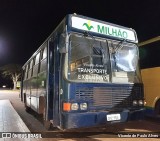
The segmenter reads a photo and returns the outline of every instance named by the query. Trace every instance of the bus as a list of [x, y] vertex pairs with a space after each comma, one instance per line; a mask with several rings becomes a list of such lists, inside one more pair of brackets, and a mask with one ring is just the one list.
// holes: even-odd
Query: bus
[[144, 86], [144, 93], [146, 104], [146, 115], [149, 116], [156, 116], [160, 115], [160, 62], [157, 60], [160, 60], [160, 54], [159, 56], [160, 48], [160, 36], [153, 38], [140, 43], [139, 42], [140, 61], [141, 73], [142, 79]]
[[26, 109], [31, 109], [38, 113], [43, 115], [44, 125], [46, 128], [50, 126], [64, 130], [89, 127], [95, 127], [107, 124], [122, 122], [126, 122], [130, 120], [138, 120], [143, 117], [144, 107], [144, 102], [143, 85], [141, 79], [139, 67], [139, 51], [137, 45], [138, 41], [136, 33], [133, 29], [106, 22], [77, 14], [68, 14], [30, 58], [23, 66], [23, 73], [21, 91], [22, 99], [25, 105]]

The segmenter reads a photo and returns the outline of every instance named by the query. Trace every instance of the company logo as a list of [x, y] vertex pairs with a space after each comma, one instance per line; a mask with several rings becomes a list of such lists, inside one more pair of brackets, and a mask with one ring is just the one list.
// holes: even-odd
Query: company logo
[[2, 138], [11, 138], [11, 136], [12, 138], [11, 133], [2, 133]]
[[95, 28], [91, 25], [91, 21], [88, 21], [88, 23], [84, 23], [83, 26], [87, 26], [85, 27], [90, 31], [93, 27], [93, 29]]

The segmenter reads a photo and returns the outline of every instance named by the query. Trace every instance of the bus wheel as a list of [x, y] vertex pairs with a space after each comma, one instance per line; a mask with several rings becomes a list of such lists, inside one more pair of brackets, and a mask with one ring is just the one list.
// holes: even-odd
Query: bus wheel
[[44, 107], [43, 114], [43, 125], [48, 131], [51, 127], [51, 122], [47, 120], [46, 121], [45, 115], [45, 111], [46, 111]]
[[156, 103], [155, 108], [155, 113], [156, 115], [160, 115], [160, 101], [159, 99]]
[[24, 94], [24, 103], [26, 112], [30, 112], [31, 108], [27, 106], [26, 99], [26, 94]]
[[43, 125], [48, 131], [51, 127], [51, 122], [49, 120], [45, 120], [44, 115], [43, 116]]
[[31, 110], [31, 108], [25, 105], [25, 111], [29, 113]]
[[49, 130], [51, 127], [51, 122], [49, 121], [43, 120], [43, 124], [46, 129]]

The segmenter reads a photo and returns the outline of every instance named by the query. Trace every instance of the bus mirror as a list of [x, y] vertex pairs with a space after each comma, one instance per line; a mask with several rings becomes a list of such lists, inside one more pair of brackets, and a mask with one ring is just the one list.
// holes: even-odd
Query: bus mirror
[[66, 44], [66, 38], [65, 34], [61, 34], [59, 40], [59, 52], [62, 53], [67, 53]]

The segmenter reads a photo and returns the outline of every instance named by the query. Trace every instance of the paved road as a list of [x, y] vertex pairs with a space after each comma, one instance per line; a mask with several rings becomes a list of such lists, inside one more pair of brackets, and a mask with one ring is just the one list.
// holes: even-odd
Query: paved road
[[20, 95], [19, 96], [20, 92], [19, 91], [15, 91], [5, 90], [1, 91], [3, 90], [0, 90], [0, 99], [9, 99], [11, 103], [17, 112], [25, 123], [30, 130], [32, 132], [34, 132], [38, 131], [36, 132], [40, 131], [39, 132], [43, 131], [47, 131], [43, 126], [41, 122], [40, 122], [38, 118], [34, 117], [37, 116], [32, 114], [33, 113], [27, 113], [25, 110], [25, 108], [23, 102], [21, 102]]
[[[160, 122], [151, 120], [143, 120], [145, 121], [122, 123], [124, 124], [118, 124], [110, 125], [106, 127], [105, 126], [100, 128], [91, 128], [83, 129], [76, 131], [74, 130], [74, 136], [75, 137], [69, 140], [86, 140], [86, 141], [91, 140], [95, 141], [96, 140], [107, 140], [107, 139], [111, 141], [114, 140], [134, 140], [138, 140], [138, 138], [125, 138], [130, 136], [141, 137], [145, 137], [141, 139], [141, 141], [148, 140], [153, 140], [158, 135], [156, 134], [150, 134], [152, 138], [147, 138], [147, 136], [149, 136], [150, 135], [143, 132], [159, 132], [160, 134]], [[42, 132], [42, 133], [58, 137], [57, 139], [55, 137], [54, 140], [57, 140], [63, 140], [63, 137], [67, 135], [68, 136], [70, 137], [67, 138], [71, 138], [70, 134], [71, 133], [73, 132], [73, 131], [70, 131], [70, 133], [66, 133], [61, 132], [56, 130], [52, 130], [48, 131], [44, 128], [40, 120], [40, 118], [38, 118], [36, 114], [32, 113], [26, 113], [24, 105], [21, 101], [19, 95], [19, 91], [1, 90], [0, 91], [0, 100], [3, 99], [8, 99], [12, 102], [11, 103], [22, 119], [30, 130], [32, 132]], [[111, 137], [124, 137], [122, 138], [109, 138]], [[117, 132], [120, 133], [115, 135], [112, 133], [117, 133]], [[54, 139], [47, 139], [47, 141], [49, 140], [53, 140]], [[66, 139], [65, 137], [65, 141], [70, 139]], [[83, 137], [87, 137], [88, 138], [83, 138]], [[131, 134], [128, 133], [133, 133]]]

